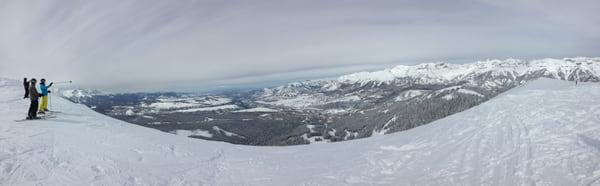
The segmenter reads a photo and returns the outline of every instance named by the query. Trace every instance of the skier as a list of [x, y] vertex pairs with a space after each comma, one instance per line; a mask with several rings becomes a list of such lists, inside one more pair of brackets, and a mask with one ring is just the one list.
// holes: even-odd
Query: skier
[[29, 97], [31, 101], [29, 109], [28, 114], [27, 120], [39, 119], [41, 118], [37, 117], [37, 112], [39, 103], [38, 99], [40, 95], [36, 88], [36, 84], [37, 80], [34, 78], [30, 80], [29, 91]]
[[25, 99], [29, 97], [29, 82], [26, 77], [25, 79], [24, 77], [23, 86], [24, 84], [25, 94], [23, 99]]
[[40, 84], [41, 93], [42, 101], [39, 111], [39, 113], [43, 114], [47, 111], [49, 111], [48, 108], [48, 93], [50, 93], [51, 92], [47, 89], [53, 85], [52, 81], [47, 87], [46, 84], [46, 80], [42, 78]]

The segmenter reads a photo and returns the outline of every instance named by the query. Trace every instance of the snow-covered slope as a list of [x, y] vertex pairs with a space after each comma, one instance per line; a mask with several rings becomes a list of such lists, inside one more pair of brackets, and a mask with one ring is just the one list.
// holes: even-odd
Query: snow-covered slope
[[493, 99], [471, 109], [414, 129], [387, 135], [345, 142], [304, 146], [272, 147], [239, 146], [225, 143], [196, 140], [130, 124], [98, 114], [85, 107], [57, 98], [52, 100], [52, 109], [61, 111], [56, 118], [38, 121], [18, 122], [13, 120], [24, 118], [28, 100], [20, 99], [22, 89], [17, 82], [0, 80], [0, 185], [238, 185], [482, 185], [589, 185], [600, 185], [600, 98], [600, 85], [587, 83], [576, 86], [572, 83], [555, 80], [542, 79], [509, 91]]

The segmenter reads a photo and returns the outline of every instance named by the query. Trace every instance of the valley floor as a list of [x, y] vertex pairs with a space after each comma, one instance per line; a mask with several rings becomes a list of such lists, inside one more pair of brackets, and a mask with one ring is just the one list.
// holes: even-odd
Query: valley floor
[[20, 98], [22, 90], [18, 82], [0, 80], [0, 185], [258, 185], [482, 185], [600, 185], [600, 84], [587, 83], [576, 86], [570, 82], [542, 79], [509, 91], [489, 101], [468, 110], [411, 130], [387, 135], [336, 143], [281, 147], [264, 147], [244, 146], [186, 138], [127, 123], [96, 113], [82, 105], [77, 105], [60, 98], [52, 98], [51, 109], [59, 111], [56, 118], [36, 121], [14, 122], [25, 117], [28, 101]]

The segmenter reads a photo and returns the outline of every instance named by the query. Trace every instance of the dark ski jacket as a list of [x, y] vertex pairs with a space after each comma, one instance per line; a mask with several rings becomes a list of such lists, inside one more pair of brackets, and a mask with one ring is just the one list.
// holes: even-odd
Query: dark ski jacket
[[30, 82], [26, 80], [28, 79], [24, 79], [24, 80], [23, 84], [25, 89], [29, 89], [29, 86]]
[[31, 101], [35, 101], [39, 99], [38, 98], [42, 95], [37, 91], [37, 87], [36, 89], [35, 85], [30, 85], [29, 88], [29, 96], [31, 100]]

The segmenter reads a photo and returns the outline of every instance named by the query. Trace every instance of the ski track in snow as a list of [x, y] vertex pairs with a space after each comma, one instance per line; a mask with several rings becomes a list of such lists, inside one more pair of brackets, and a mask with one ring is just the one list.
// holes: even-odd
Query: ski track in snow
[[468, 110], [411, 130], [370, 138], [337, 143], [284, 147], [258, 147], [233, 145], [225, 143], [199, 140], [165, 133], [116, 120], [94, 112], [84, 106], [71, 103], [63, 99], [53, 98], [52, 109], [60, 110], [56, 118], [40, 121], [13, 122], [23, 117], [29, 100], [18, 99], [22, 91], [18, 82], [0, 82], [0, 185], [600, 185], [600, 98], [600, 84], [585, 83], [577, 87], [569, 82], [543, 79], [509, 91], [487, 102]]

